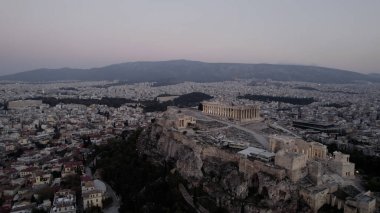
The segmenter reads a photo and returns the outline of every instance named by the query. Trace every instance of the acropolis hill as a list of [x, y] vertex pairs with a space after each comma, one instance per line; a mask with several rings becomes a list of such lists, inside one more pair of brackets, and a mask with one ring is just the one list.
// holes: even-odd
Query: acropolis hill
[[326, 146], [316, 142], [306, 141], [289, 133], [285, 133], [260, 119], [260, 106], [230, 106], [224, 103], [204, 102], [201, 110], [170, 107], [155, 120], [152, 125], [145, 129], [145, 138], [140, 138], [138, 145], [139, 151], [155, 162], [173, 167], [172, 172], [177, 173], [186, 181], [185, 187], [181, 186], [182, 192], [191, 194], [200, 190], [206, 196], [188, 202], [193, 202], [200, 212], [207, 212], [212, 207], [222, 207], [231, 212], [317, 212], [322, 208], [327, 208], [340, 210], [346, 213], [371, 213], [376, 211], [376, 200], [369, 191], [364, 190], [355, 174], [355, 165], [349, 161], [349, 155], [340, 152], [328, 153]]

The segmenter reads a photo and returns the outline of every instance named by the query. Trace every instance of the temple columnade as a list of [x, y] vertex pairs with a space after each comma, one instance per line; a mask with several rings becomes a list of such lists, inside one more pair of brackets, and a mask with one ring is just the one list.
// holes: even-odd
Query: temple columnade
[[256, 120], [260, 118], [259, 113], [259, 106], [254, 105], [244, 106], [230, 106], [218, 103], [210, 102], [203, 102], [202, 104], [203, 108], [202, 111], [207, 114], [223, 117], [230, 118], [236, 120]]

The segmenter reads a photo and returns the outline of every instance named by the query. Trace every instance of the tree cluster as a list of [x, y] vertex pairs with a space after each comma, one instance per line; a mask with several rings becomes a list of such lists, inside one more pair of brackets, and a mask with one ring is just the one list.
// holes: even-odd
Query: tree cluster
[[162, 103], [157, 102], [159, 101], [154, 101], [146, 102], [144, 107], [144, 111], [147, 112], [164, 111], [166, 110], [168, 106], [174, 106], [182, 108], [185, 107], [195, 107], [199, 105], [202, 101], [210, 100], [213, 97], [204, 93], [198, 92], [192, 92], [194, 93], [190, 93], [182, 95], [178, 97], [171, 101], [167, 101]]
[[62, 87], [58, 89], [62, 90], [66, 90], [75, 91], [80, 91], [76, 88], [72, 87]]
[[337, 108], [350, 107], [351, 105], [351, 103], [347, 102], [343, 103], [331, 103], [323, 105], [323, 107], [332, 107]]
[[99, 158], [96, 166], [101, 172], [102, 179], [111, 185], [111, 186], [121, 198], [122, 203], [119, 212], [193, 212], [183, 200], [177, 187], [178, 183], [177, 179], [173, 178], [167, 168], [153, 164], [144, 157], [139, 156], [136, 145], [140, 131], [136, 131], [129, 136], [127, 140], [120, 138], [115, 139], [111, 141], [106, 145], [96, 148]]
[[295, 89], [303, 90], [312, 91], [319, 91], [321, 90], [312, 87], [304, 86], [298, 86], [300, 87], [295, 87]]
[[69, 98], [63, 98], [59, 99], [52, 97], [39, 97], [34, 99], [38, 100], [42, 100], [43, 103], [51, 106], [55, 106], [61, 103], [64, 104], [79, 104], [83, 105], [88, 106], [95, 104], [102, 105], [106, 105], [109, 107], [113, 107], [117, 108], [127, 103], [134, 103], [138, 102], [130, 99], [122, 98], [116, 98], [104, 97], [100, 99], [89, 99]]

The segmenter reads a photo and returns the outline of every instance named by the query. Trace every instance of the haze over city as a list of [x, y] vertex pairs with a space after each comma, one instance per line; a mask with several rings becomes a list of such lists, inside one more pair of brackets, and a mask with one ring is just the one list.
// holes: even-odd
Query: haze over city
[[50, 1], [44, 0], [26, 1], [2, 0], [0, 8], [0, 75], [41, 68], [58, 68], [62, 67], [83, 68], [99, 67], [110, 64], [134, 61], [156, 61], [176, 59], [198, 60], [208, 62], [229, 62], [315, 65], [343, 69], [365, 73], [380, 72], [380, 30], [378, 26], [380, 2], [375, 0], [357, 1], [352, 0], [342, 1], [255, 1], [251, 0], [231, 1], [204, 0], [181, 1], [103, 1], [94, 0], [76, 1]]
[[46, 1], [0, 0], [0, 213], [247, 213], [380, 213], [380, 27], [380, 1], [334, 0], [234, 0], [116, 0]]

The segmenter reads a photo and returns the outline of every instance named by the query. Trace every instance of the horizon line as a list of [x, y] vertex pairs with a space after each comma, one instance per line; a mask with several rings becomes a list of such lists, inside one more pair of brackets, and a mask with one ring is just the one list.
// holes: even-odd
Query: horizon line
[[246, 62], [214, 62], [197, 60], [189, 59], [168, 59], [166, 60], [140, 60], [123, 62], [110, 64], [101, 66], [93, 67], [82, 68], [68, 67], [50, 68], [44, 67], [33, 69], [22, 71], [11, 73], [0, 74], [0, 76], [6, 76], [18, 74], [28, 72], [40, 70], [55, 70], [68, 69], [85, 70], [89, 70], [103, 68], [116, 65], [120, 65], [130, 63], [147, 63], [168, 62], [180, 61], [195, 62], [213, 64], [235, 64], [256, 65], [274, 65], [295, 66], [315, 67], [333, 69], [352, 72], [369, 75], [372, 74], [380, 74], [380, 70], [379, 72], [362, 72], [345, 69], [335, 67], [323, 66], [316, 64], [308, 64], [286, 63], [272, 63], [264, 62], [256, 63], [250, 62], [252, 63]]

